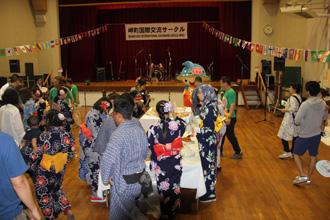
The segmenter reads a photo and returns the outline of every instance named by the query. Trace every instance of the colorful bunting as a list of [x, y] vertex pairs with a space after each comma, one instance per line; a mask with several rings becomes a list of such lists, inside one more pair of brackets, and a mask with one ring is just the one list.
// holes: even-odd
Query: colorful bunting
[[285, 48], [269, 45], [265, 45], [263, 44], [250, 42], [227, 34], [223, 32], [216, 29], [210, 25], [205, 22], [202, 25], [202, 27], [215, 37], [224, 42], [232, 45], [235, 47], [240, 47], [244, 50], [246, 49], [251, 52], [255, 51], [257, 53], [265, 55], [269, 55], [279, 57], [283, 57], [286, 59], [297, 61], [303, 60], [307, 62], [309, 58], [309, 52], [311, 58], [310, 58], [312, 62], [321, 62], [326, 63], [330, 62], [330, 51], [318, 50], [299, 49], [289, 48]]
[[7, 48], [0, 48], [0, 57], [4, 57], [9, 56], [24, 54], [32, 53], [34, 51], [47, 49], [56, 47], [57, 46], [68, 45], [66, 44], [74, 43], [81, 40], [86, 39], [84, 38], [95, 36], [105, 32], [108, 30], [108, 24], [103, 25], [103, 26], [84, 32], [70, 36], [43, 42], [40, 42], [29, 45], [16, 46]]

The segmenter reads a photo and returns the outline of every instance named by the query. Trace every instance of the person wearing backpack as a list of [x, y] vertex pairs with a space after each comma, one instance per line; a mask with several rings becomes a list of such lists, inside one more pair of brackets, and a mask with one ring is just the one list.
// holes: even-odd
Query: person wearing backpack
[[[285, 108], [280, 111], [284, 113], [284, 116], [280, 127], [278, 133], [278, 137], [281, 139], [284, 151], [279, 157], [280, 159], [293, 158], [293, 155], [294, 143], [298, 135], [298, 131], [299, 127], [294, 124], [294, 119], [302, 102], [302, 98], [299, 94], [301, 91], [301, 85], [299, 84], [291, 84], [289, 88], [290, 97], [288, 99], [286, 103]], [[289, 146], [289, 141], [292, 141], [292, 145], [291, 150]]]

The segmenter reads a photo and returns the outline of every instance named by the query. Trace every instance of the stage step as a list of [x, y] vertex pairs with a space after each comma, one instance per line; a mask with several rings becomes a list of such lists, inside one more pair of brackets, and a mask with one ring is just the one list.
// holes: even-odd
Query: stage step
[[249, 86], [249, 89], [248, 89], [244, 91], [245, 95], [245, 98], [248, 106], [258, 108], [261, 106], [261, 102], [260, 98], [258, 94], [255, 86]]

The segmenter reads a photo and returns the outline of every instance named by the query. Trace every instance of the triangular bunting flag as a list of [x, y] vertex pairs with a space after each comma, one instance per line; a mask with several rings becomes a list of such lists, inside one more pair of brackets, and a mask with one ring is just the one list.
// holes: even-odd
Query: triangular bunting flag
[[317, 51], [313, 50], [311, 50], [311, 61], [313, 62], [317, 62], [318, 60], [318, 55]]
[[308, 61], [308, 50], [304, 50], [304, 58], [305, 62]]
[[15, 55], [19, 55], [20, 54], [19, 51], [19, 47], [15, 47], [13, 48]]
[[262, 54], [263, 52], [263, 45], [259, 44], [256, 44], [256, 52]]
[[25, 47], [29, 53], [31, 53], [33, 48], [31, 48], [33, 47], [29, 45], [25, 45]]
[[298, 49], [296, 51], [295, 49], [294, 55], [294, 59], [295, 61], [299, 61], [301, 57], [301, 51], [302, 50]]
[[51, 41], [50, 42], [50, 47], [53, 48], [57, 45], [56, 44], [54, 40], [53, 40]]
[[27, 48], [26, 50], [25, 46], [18, 46], [20, 50], [24, 53], [27, 53]]
[[295, 50], [293, 49], [289, 49], [289, 59], [293, 60], [294, 56], [294, 54]]
[[2, 57], [6, 56], [6, 49], [5, 48], [1, 48], [0, 51], [0, 57]]
[[6, 56], [13, 56], [13, 52], [14, 52], [13, 48], [7, 48], [5, 49], [6, 51], [5, 50]]

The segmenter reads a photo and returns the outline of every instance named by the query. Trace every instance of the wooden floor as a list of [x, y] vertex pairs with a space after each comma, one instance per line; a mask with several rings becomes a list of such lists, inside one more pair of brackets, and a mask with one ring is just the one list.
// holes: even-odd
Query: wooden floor
[[[274, 219], [304, 219], [319, 220], [330, 219], [330, 179], [322, 177], [316, 171], [313, 176], [311, 185], [298, 187], [292, 185], [293, 178], [298, 174], [293, 160], [280, 160], [278, 157], [282, 150], [280, 142], [276, 135], [282, 118], [277, 118], [269, 114], [269, 118], [274, 124], [268, 122], [254, 123], [263, 119], [263, 110], [246, 110], [241, 107], [238, 111], [237, 135], [244, 153], [244, 159], [239, 161], [229, 159], [232, 153], [231, 145], [226, 141], [225, 148], [225, 154], [222, 162], [223, 170], [219, 177], [217, 184], [217, 202], [210, 204], [201, 204], [197, 214], [178, 214], [177, 220], [194, 220], [205, 219], [209, 220], [224, 219], [263, 219], [267, 220]], [[108, 210], [104, 204], [93, 204], [89, 202], [90, 191], [86, 185], [78, 177], [78, 159], [77, 158], [68, 169], [65, 178], [64, 189], [72, 203], [72, 208], [77, 220], [90, 220], [95, 219], [102, 220], [108, 218]], [[330, 146], [326, 146], [321, 143], [319, 159], [330, 159]], [[64, 215], [59, 219], [65, 219]]]

